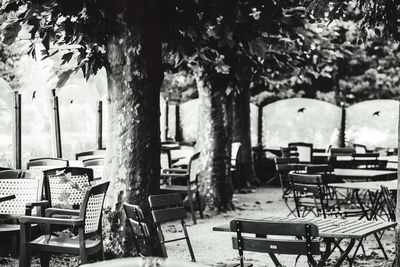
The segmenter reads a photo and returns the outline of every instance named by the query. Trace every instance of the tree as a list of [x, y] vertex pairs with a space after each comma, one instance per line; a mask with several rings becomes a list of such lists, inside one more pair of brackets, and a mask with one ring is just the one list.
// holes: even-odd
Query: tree
[[[105, 176], [111, 181], [107, 199], [109, 227], [108, 249], [115, 254], [129, 254], [132, 244], [129, 238], [129, 228], [124, 226], [125, 219], [121, 204], [125, 201], [141, 205], [145, 212], [146, 218], [151, 218], [147, 200], [148, 195], [157, 193], [159, 188], [159, 157], [160, 153], [159, 120], [159, 96], [163, 75], [161, 56], [161, 31], [159, 2], [151, 0], [141, 1], [129, 1], [125, 0], [111, 1], [82, 0], [78, 1], [52, 1], [38, 0], [26, 1], [13, 0], [9, 1], [1, 1], [2, 27], [3, 43], [10, 44], [19, 39], [18, 35], [23, 26], [28, 27], [31, 41], [29, 55], [36, 56], [37, 39], [42, 43], [44, 57], [52, 56], [57, 53], [63, 53], [63, 63], [76, 59], [76, 65], [59, 73], [58, 89], [65, 84], [72, 73], [81, 70], [87, 79], [101, 68], [106, 67], [108, 79], [108, 99], [110, 119], [109, 138], [107, 145], [106, 170]], [[160, 255], [159, 242], [148, 242], [148, 255]], [[151, 236], [157, 240], [156, 230], [149, 219]]]

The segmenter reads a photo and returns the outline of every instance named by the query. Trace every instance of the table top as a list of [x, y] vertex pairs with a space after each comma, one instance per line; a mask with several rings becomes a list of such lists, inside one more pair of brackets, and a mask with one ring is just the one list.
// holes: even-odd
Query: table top
[[335, 168], [334, 170], [334, 174], [338, 177], [342, 178], [357, 179], [366, 179], [383, 180], [387, 180], [396, 179], [397, 177], [397, 172], [395, 171], [384, 170], [366, 169], [345, 169]]
[[0, 202], [2, 202], [14, 199], [17, 197], [13, 194], [12, 195], [0, 196]]
[[[268, 221], [287, 222], [308, 222], [313, 223], [317, 225], [319, 230], [319, 236], [326, 238], [341, 238], [360, 239], [382, 230], [393, 227], [398, 223], [394, 222], [377, 221], [357, 220], [346, 220], [342, 219], [330, 218], [326, 219], [317, 217], [318, 218], [309, 218], [287, 217], [268, 217], [262, 220]], [[227, 224], [215, 227], [213, 227], [213, 231], [231, 232], [230, 227], [228, 222]]]
[[336, 188], [355, 189], [368, 190], [373, 191], [377, 191], [381, 190], [381, 185], [386, 186], [389, 190], [393, 191], [397, 190], [398, 181], [396, 180], [392, 180], [388, 181], [377, 181], [359, 182], [355, 182], [335, 183], [329, 183], [328, 186]]
[[146, 257], [145, 258], [139, 257], [132, 257], [128, 258], [115, 259], [88, 264], [86, 264], [81, 266], [94, 267], [166, 267], [170, 266], [177, 267], [200, 267], [205, 265], [199, 263], [189, 262], [184, 261], [180, 260], [166, 258]]

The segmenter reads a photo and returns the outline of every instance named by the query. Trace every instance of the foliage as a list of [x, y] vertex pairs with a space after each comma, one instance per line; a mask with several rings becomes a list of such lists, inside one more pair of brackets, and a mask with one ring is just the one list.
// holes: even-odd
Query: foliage
[[18, 88], [19, 84], [18, 79], [15, 74], [14, 70], [15, 64], [19, 56], [14, 50], [6, 45], [0, 43], [0, 77], [7, 81], [10, 86], [14, 89]]

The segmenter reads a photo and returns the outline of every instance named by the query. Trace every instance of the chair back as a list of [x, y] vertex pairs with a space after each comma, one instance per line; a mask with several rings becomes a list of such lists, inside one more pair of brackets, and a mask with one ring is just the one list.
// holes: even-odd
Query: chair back
[[[11, 215], [20, 216], [25, 215], [26, 209], [26, 204], [34, 202], [41, 200], [42, 190], [42, 178], [28, 178], [24, 179], [16, 178], [8, 178], [6, 179], [0, 179], [0, 196], [15, 195], [15, 199], [3, 202], [0, 203], [0, 215]], [[31, 213], [36, 214], [35, 208]]]
[[[233, 248], [239, 250], [240, 262], [241, 266], [244, 266], [243, 257], [243, 251], [249, 251], [263, 253], [267, 253], [271, 255], [275, 264], [279, 263], [275, 256], [271, 254], [307, 255], [309, 262], [315, 263], [315, 261], [312, 257], [312, 255], [320, 255], [320, 245], [319, 240], [313, 238], [319, 236], [318, 228], [315, 224], [306, 222], [289, 222], [273, 221], [257, 220], [235, 219], [230, 222], [230, 230], [237, 233], [232, 238]], [[256, 237], [242, 234], [255, 234]], [[280, 236], [287, 236], [284, 238], [278, 236]], [[293, 238], [291, 239], [287, 238], [288, 236]]]
[[313, 144], [309, 143], [297, 142], [293, 143], [289, 143], [288, 146], [289, 147], [296, 147], [297, 149], [299, 160], [301, 162], [307, 163], [311, 163], [312, 161]]
[[66, 167], [69, 165], [68, 160], [57, 158], [38, 158], [36, 159], [30, 159], [27, 165], [26, 169], [36, 173], [39, 175], [42, 175], [42, 172], [49, 169], [57, 168], [62, 167]]
[[138, 205], [134, 205], [126, 203], [124, 203], [123, 206], [132, 231], [133, 233], [133, 242], [134, 240], [135, 247], [139, 255], [144, 256], [145, 254], [141, 252], [141, 249], [139, 243], [139, 239], [141, 239], [145, 241], [150, 237], [150, 234], [147, 225], [144, 221], [144, 217], [142, 209]]
[[93, 170], [93, 180], [96, 181], [100, 180], [103, 178], [104, 172], [104, 158], [91, 158], [93, 159], [89, 159], [83, 160], [83, 166], [87, 168], [89, 168]]
[[359, 144], [353, 144], [354, 150], [355, 148], [355, 153], [362, 154], [366, 154], [367, 152], [367, 147], [365, 145]]
[[86, 151], [75, 154], [75, 159], [78, 160], [82, 160], [82, 161], [87, 159], [96, 158], [104, 158], [105, 156], [106, 150], [104, 149], [98, 149], [100, 150]]
[[101, 235], [102, 229], [102, 225], [101, 220], [103, 208], [104, 201], [109, 184], [109, 182], [105, 182], [94, 186], [85, 192], [84, 198], [80, 210], [80, 218], [84, 220], [85, 229], [84, 227], [85, 238], [90, 238], [96, 235]]
[[45, 193], [46, 197], [49, 202], [50, 206], [57, 207], [57, 206], [71, 208], [75, 208], [79, 207], [82, 203], [85, 195], [85, 188], [90, 186], [90, 184], [93, 180], [93, 170], [89, 168], [75, 167], [64, 167], [62, 168], [52, 169], [44, 171], [44, 175]]
[[15, 178], [13, 179], [20, 178], [33, 178], [35, 174], [29, 171], [17, 170], [2, 170], [4, 171], [0, 171], [0, 179], [6, 179]]
[[391, 194], [390, 193], [389, 189], [385, 186], [381, 185], [381, 190], [388, 214], [389, 220], [395, 222], [396, 222], [396, 203]]
[[238, 161], [239, 153], [240, 153], [241, 143], [239, 142], [234, 142], [232, 143], [231, 158], [231, 167], [235, 169], [237, 165]]
[[282, 147], [280, 148], [281, 152], [283, 158], [297, 158], [299, 157], [299, 153], [297, 151], [297, 147]]
[[200, 152], [196, 152], [190, 159], [188, 168], [189, 174], [189, 180], [191, 183], [197, 181], [198, 170], [200, 163]]
[[333, 173], [334, 171], [334, 169], [332, 165], [326, 164], [318, 164], [314, 165], [309, 165], [305, 167], [305, 169], [306, 173], [311, 174], [317, 174], [319, 173], [324, 174]]
[[283, 196], [290, 194], [291, 190], [291, 187], [290, 182], [288, 177], [288, 173], [291, 171], [296, 171], [300, 168], [293, 164], [299, 163], [299, 159], [297, 158], [274, 158], [276, 171], [279, 177], [283, 194]]
[[165, 148], [161, 148], [160, 158], [160, 162], [161, 170], [163, 169], [167, 169], [171, 168], [171, 155], [170, 150]]
[[151, 209], [152, 216], [155, 223], [162, 223], [182, 219], [186, 218], [186, 213], [180, 194], [176, 193], [171, 194], [155, 195], [150, 195], [148, 199]]

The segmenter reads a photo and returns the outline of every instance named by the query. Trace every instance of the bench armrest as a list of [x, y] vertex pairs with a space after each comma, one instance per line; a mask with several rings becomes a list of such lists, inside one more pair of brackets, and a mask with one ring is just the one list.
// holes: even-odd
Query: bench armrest
[[48, 208], [47, 210], [46, 208], [45, 216], [48, 217], [52, 217], [54, 215], [64, 215], [75, 216], [79, 216], [80, 211], [78, 210], [63, 209], [57, 208]]

